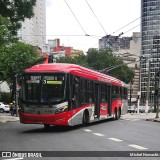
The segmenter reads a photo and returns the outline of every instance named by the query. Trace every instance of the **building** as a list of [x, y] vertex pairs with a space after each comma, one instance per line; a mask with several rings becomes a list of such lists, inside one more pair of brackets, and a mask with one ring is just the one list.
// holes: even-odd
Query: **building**
[[[149, 95], [149, 105], [153, 105], [154, 101], [154, 92], [153, 92], [155, 88], [155, 75], [158, 70], [159, 70], [160, 66], [160, 40], [160, 0], [141, 0], [141, 31], [142, 35], [141, 50], [141, 100], [144, 104], [145, 103], [147, 99], [147, 92]], [[149, 88], [147, 87], [147, 83], [149, 84]]]
[[135, 71], [135, 76], [133, 82], [132, 81], [129, 85], [128, 83], [129, 92], [129, 96], [130, 102], [136, 102], [138, 97], [138, 93], [140, 89], [139, 83], [140, 69], [140, 56], [141, 42], [140, 33], [138, 32], [133, 32], [133, 35], [130, 37], [123, 37], [121, 38], [117, 36], [106, 36], [99, 40], [99, 48], [101, 49], [106, 48], [110, 48], [113, 52], [113, 54], [115, 54], [121, 58], [127, 65]]
[[43, 46], [46, 42], [46, 0], [37, 0], [36, 5], [34, 8], [34, 14], [35, 14], [33, 18], [29, 19], [26, 19], [23, 23], [22, 21], [22, 26], [18, 33], [18, 38], [24, 42], [28, 43], [32, 45], [37, 46], [41, 48], [43, 48]]
[[[49, 41], [48, 39], [48, 44], [50, 47], [50, 57], [51, 55], [54, 59], [62, 57], [75, 57], [79, 55], [83, 55], [84, 54], [82, 50], [77, 50], [72, 48], [74, 47], [62, 46], [60, 44], [60, 39], [50, 39]], [[55, 62], [55, 60], [52, 61]]]
[[50, 47], [51, 52], [52, 54], [52, 52], [56, 54], [57, 53], [58, 55], [59, 51], [61, 55], [62, 51], [65, 52], [65, 56], [69, 56], [71, 53], [72, 47], [61, 46], [60, 43], [60, 39], [54, 39], [52, 40], [48, 40], [48, 43]]

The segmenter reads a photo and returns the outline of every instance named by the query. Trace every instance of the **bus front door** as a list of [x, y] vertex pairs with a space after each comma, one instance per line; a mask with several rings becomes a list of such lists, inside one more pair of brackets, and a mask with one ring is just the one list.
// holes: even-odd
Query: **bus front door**
[[108, 99], [108, 101], [107, 99], [108, 103], [108, 112], [109, 116], [111, 116], [112, 108], [112, 86], [110, 85], [108, 85], [108, 91], [107, 89], [108, 94], [107, 92], [108, 97], [107, 95]]
[[94, 96], [95, 110], [95, 118], [100, 118], [100, 98], [99, 89], [100, 91], [99, 84], [98, 83], [94, 83]]

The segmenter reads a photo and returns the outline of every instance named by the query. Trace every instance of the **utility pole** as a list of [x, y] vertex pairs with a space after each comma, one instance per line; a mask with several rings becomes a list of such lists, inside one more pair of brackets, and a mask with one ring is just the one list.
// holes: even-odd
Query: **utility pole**
[[159, 91], [160, 85], [160, 69], [157, 74], [158, 76], [158, 90], [157, 99], [157, 103], [156, 116], [155, 118], [159, 118], [159, 93], [160, 89]]
[[18, 115], [18, 96], [17, 83], [17, 74], [15, 74], [15, 102], [16, 114], [16, 118]]
[[130, 107], [132, 104], [132, 82], [130, 82]]
[[148, 76], [147, 87], [146, 102], [145, 109], [146, 114], [147, 113], [149, 108], [148, 105], [149, 98], [150, 88], [150, 74], [151, 64], [151, 60], [149, 60], [148, 72]]

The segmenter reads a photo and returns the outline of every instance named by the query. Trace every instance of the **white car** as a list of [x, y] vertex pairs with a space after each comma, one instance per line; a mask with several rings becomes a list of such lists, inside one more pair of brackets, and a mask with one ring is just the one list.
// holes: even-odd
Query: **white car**
[[9, 112], [9, 109], [10, 111], [9, 105], [5, 104], [4, 102], [0, 102], [0, 113]]

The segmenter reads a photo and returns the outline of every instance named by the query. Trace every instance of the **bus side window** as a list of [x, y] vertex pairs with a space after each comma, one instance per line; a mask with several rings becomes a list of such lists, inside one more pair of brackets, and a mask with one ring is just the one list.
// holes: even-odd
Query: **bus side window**
[[77, 108], [78, 106], [79, 99], [78, 95], [79, 91], [79, 77], [73, 76], [72, 79], [72, 100], [73, 108]]

